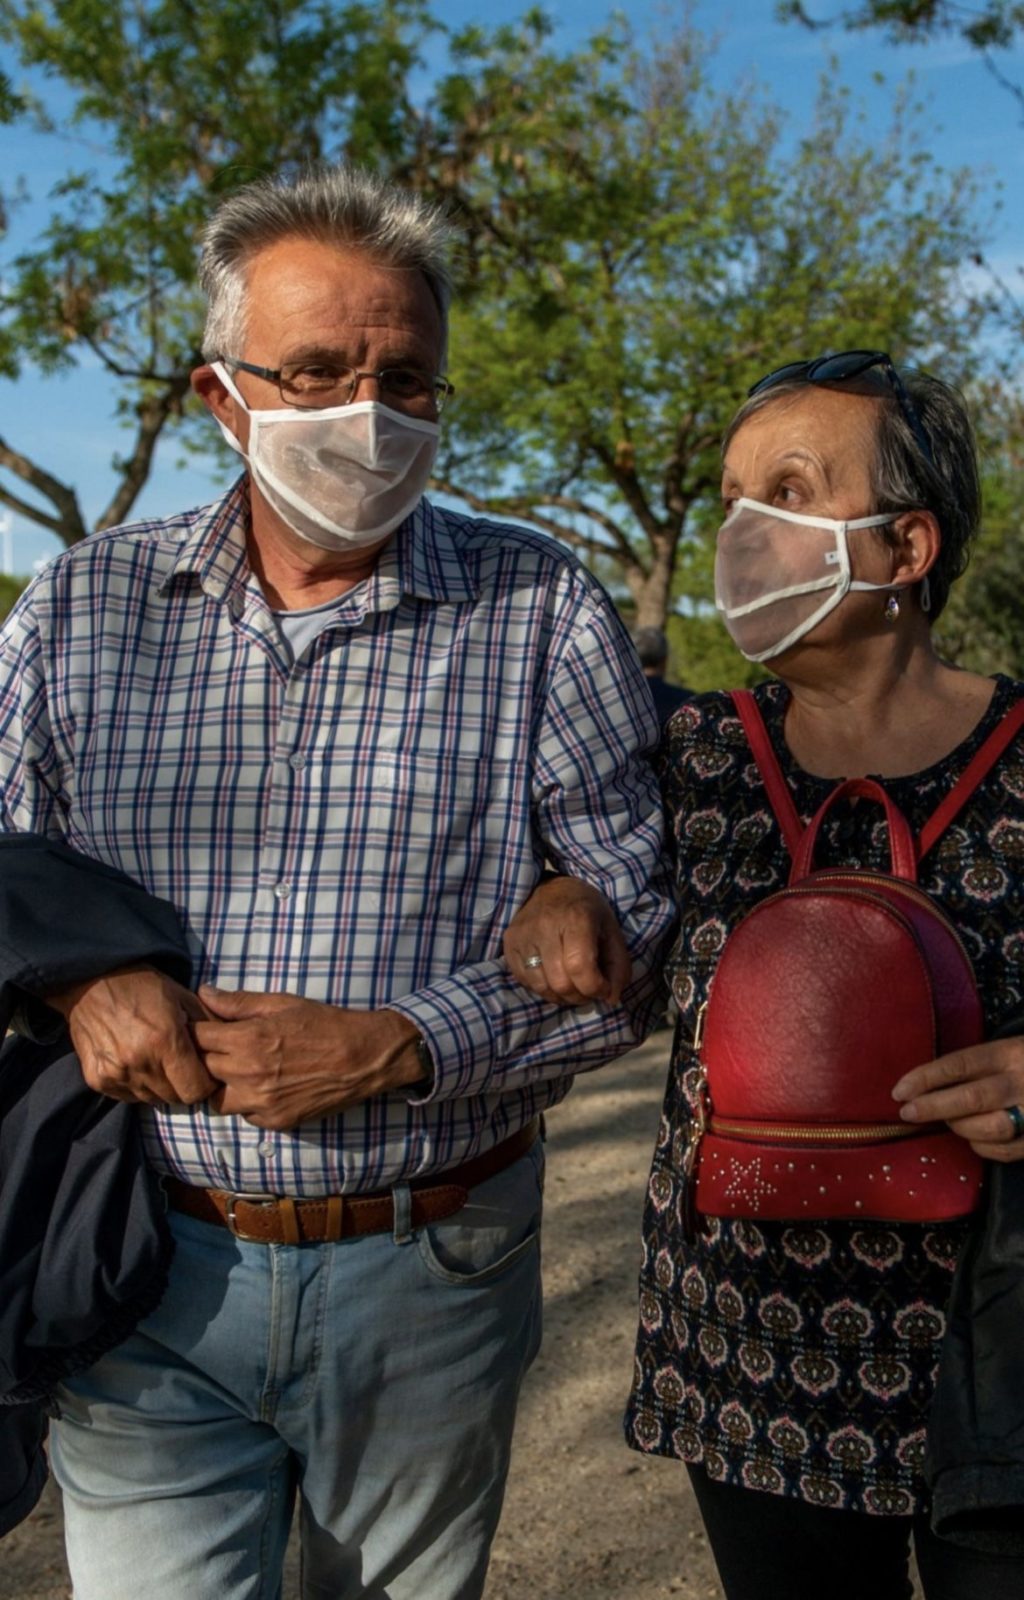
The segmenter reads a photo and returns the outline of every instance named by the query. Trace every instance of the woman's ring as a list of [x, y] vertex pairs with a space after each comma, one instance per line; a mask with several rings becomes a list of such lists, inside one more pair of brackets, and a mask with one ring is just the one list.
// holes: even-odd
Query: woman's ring
[[[542, 957], [538, 954], [534, 954], [524, 959], [524, 966], [529, 969], [536, 969], [542, 967], [543, 963]], [[1024, 1116], [1022, 1116], [1022, 1125], [1019, 1131], [1024, 1132]]]
[[1018, 1139], [1024, 1137], [1024, 1109], [1017, 1105], [1006, 1108], [1007, 1115], [1009, 1116], [1014, 1131], [1012, 1137]]

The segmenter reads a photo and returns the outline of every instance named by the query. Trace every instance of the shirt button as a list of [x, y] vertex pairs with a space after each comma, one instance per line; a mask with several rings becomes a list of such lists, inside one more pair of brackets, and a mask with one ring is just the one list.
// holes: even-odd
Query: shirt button
[[294, 753], [288, 758], [290, 767], [295, 771], [299, 771], [303, 769], [307, 763], [307, 757], [300, 753]]
[[288, 898], [292, 891], [292, 887], [290, 883], [282, 880], [275, 885], [273, 892], [276, 898], [283, 900]]
[[272, 1142], [266, 1141], [258, 1143], [257, 1152], [260, 1157], [269, 1159], [276, 1154], [276, 1147]]

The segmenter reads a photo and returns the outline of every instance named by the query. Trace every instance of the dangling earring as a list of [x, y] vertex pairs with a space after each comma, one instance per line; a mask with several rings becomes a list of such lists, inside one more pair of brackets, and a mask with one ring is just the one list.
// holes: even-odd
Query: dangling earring
[[931, 608], [930, 577], [927, 573], [920, 584], [920, 603], [921, 609], [924, 613], [928, 613]]
[[884, 619], [889, 623], [894, 623], [898, 620], [900, 613], [900, 602], [897, 594], [891, 593], [886, 600], [883, 612]]

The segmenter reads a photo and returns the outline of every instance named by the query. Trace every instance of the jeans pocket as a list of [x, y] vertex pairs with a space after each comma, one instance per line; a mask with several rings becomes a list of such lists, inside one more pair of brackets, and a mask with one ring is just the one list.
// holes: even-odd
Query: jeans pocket
[[453, 1218], [423, 1228], [416, 1237], [421, 1258], [432, 1275], [452, 1285], [470, 1285], [491, 1281], [539, 1249], [544, 1159], [540, 1139], [533, 1149], [508, 1169], [474, 1188], [466, 1205]]

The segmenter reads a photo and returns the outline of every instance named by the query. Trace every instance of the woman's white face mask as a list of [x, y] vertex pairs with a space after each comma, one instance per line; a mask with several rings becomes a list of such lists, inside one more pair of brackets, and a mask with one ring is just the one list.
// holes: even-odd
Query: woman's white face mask
[[290, 409], [250, 410], [224, 366], [216, 361], [211, 368], [251, 420], [247, 453], [228, 428], [217, 420], [228, 445], [247, 458], [249, 469], [264, 498], [296, 534], [326, 550], [356, 549], [382, 542], [412, 512], [426, 490], [438, 444], [439, 424], [399, 414], [378, 402], [360, 402], [319, 410]]
[[845, 521], [795, 514], [746, 498], [739, 498], [718, 533], [715, 566], [715, 603], [733, 640], [746, 659], [759, 663], [779, 655], [809, 633], [851, 591], [885, 591], [903, 587], [851, 579], [847, 532], [890, 524], [894, 519], [892, 512]]

